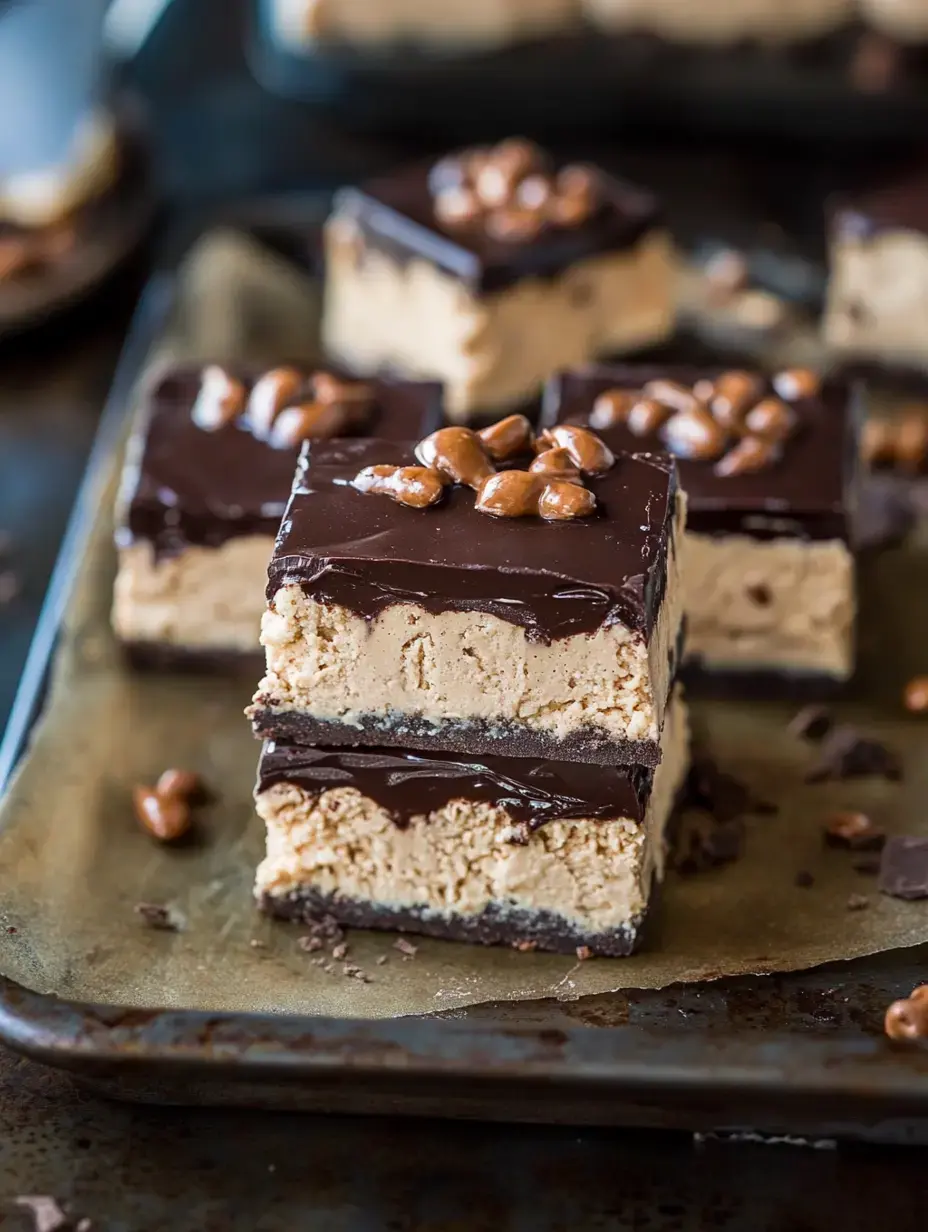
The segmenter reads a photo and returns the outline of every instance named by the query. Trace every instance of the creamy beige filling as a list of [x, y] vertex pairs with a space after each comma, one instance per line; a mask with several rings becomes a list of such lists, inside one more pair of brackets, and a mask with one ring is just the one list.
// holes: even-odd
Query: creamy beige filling
[[[449, 721], [479, 721], [490, 726], [515, 723], [560, 740], [589, 727], [615, 740], [657, 740], [669, 687], [669, 658], [681, 621], [681, 593], [675, 554], [671, 549], [664, 602], [650, 644], [619, 623], [591, 634], [556, 639], [548, 645], [530, 641], [523, 628], [486, 613], [449, 611], [433, 614], [413, 604], [395, 604], [369, 621], [342, 607], [311, 600], [296, 583], [280, 587], [262, 621], [261, 641], [267, 651], [267, 672], [256, 695], [256, 706], [279, 712], [304, 712], [316, 719], [358, 726], [373, 719], [392, 724], [407, 716], [439, 725]], [[680, 534], [686, 510], [681, 500], [676, 534]]]
[[664, 232], [651, 232], [629, 251], [605, 254], [576, 263], [555, 279], [523, 278], [515, 286], [491, 295], [476, 296], [459, 280], [418, 257], [402, 263], [362, 243], [352, 220], [335, 214], [326, 228], [327, 272], [323, 333], [326, 349], [362, 372], [387, 367], [414, 377], [438, 379], [445, 383], [447, 414], [459, 422], [478, 410], [514, 406], [535, 395], [545, 379], [560, 369], [580, 365], [600, 355], [629, 351], [665, 338], [674, 326], [674, 258], [671, 240]]
[[275, 31], [280, 40], [297, 48], [328, 41], [342, 41], [368, 47], [394, 43], [416, 43], [438, 48], [493, 46], [541, 36], [566, 29], [576, 21], [579, 0], [274, 0], [272, 15]]
[[879, 357], [923, 367], [928, 363], [928, 237], [914, 232], [900, 230], [880, 233], [870, 238], [834, 240], [831, 252], [831, 270], [824, 324], [825, 341], [833, 350], [864, 356]]
[[854, 637], [856, 606], [854, 558], [841, 541], [810, 542], [789, 538], [761, 541], [741, 535], [714, 537], [688, 532], [684, 546], [684, 573], [687, 619], [687, 655], [714, 669], [779, 669], [827, 674], [843, 680], [852, 674], [854, 663]]
[[905, 41], [928, 41], [928, 2], [924, 0], [860, 0], [860, 5], [863, 16], [873, 26], [895, 37]]
[[264, 609], [267, 567], [275, 543], [272, 537], [256, 535], [234, 538], [217, 548], [190, 546], [178, 555], [158, 560], [150, 543], [140, 542], [119, 550], [119, 567], [114, 589], [113, 628], [122, 641], [160, 644], [182, 649], [260, 652], [258, 639], [261, 614]]
[[[613, 32], [644, 30], [674, 41], [701, 43], [729, 43], [742, 39], [783, 42], [816, 36], [838, 27], [853, 16], [855, 0], [583, 0], [586, 13], [596, 23]], [[912, 5], [922, 0], [907, 0]]]
[[59, 166], [47, 167], [0, 178], [0, 220], [25, 227], [39, 227], [51, 225], [108, 188], [116, 178], [118, 163], [118, 147], [115, 129], [111, 116], [101, 113], [89, 117], [79, 130], [70, 159]]
[[280, 783], [256, 796], [257, 811], [267, 827], [267, 855], [257, 871], [256, 894], [283, 896], [303, 888], [395, 910], [408, 909], [439, 916], [476, 916], [491, 906], [514, 911], [550, 912], [594, 935], [635, 921], [647, 906], [653, 875], [664, 873], [663, 839], [667, 818], [688, 766], [688, 723], [684, 703], [675, 700], [668, 712], [662, 740], [663, 758], [656, 772], [643, 826], [628, 818], [551, 821], [533, 833], [525, 846], [510, 842], [514, 822], [504, 808], [460, 799], [398, 827], [385, 809], [353, 788], [334, 788], [314, 798], [295, 785]]

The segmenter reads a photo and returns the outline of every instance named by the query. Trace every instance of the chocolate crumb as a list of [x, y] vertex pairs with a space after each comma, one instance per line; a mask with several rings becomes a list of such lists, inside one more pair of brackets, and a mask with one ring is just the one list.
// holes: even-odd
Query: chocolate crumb
[[322, 944], [336, 945], [345, 939], [345, 933], [335, 918], [330, 915], [318, 916], [308, 912], [301, 921], [310, 931], [310, 936], [318, 938]]
[[815, 742], [822, 740], [833, 728], [833, 718], [826, 707], [819, 705], [809, 705], [800, 710], [789, 723], [787, 730], [799, 738]]
[[881, 861], [877, 858], [866, 858], [857, 860], [852, 863], [852, 869], [862, 875], [873, 876], [879, 874]]
[[133, 909], [145, 926], [156, 930], [167, 931], [181, 931], [183, 924], [183, 920], [179, 912], [167, 905], [143, 902], [138, 902]]
[[317, 935], [300, 936], [297, 942], [298, 947], [307, 953], [311, 953], [319, 951], [323, 948], [324, 943], [321, 937]]
[[859, 911], [867, 909], [871, 903], [867, 896], [855, 893], [853, 893], [848, 897], [847, 904], [848, 911]]
[[878, 828], [866, 814], [855, 812], [841, 812], [830, 815], [823, 824], [824, 840], [830, 846], [843, 847], [858, 851], [876, 851], [882, 848], [886, 840], [884, 832]]
[[379, 955], [376, 960], [376, 964], [380, 966], [387, 964], [389, 960], [387, 955]]
[[822, 743], [819, 762], [806, 774], [806, 782], [812, 784], [836, 779], [840, 780], [861, 777], [881, 777], [891, 781], [899, 781], [902, 777], [902, 768], [897, 755], [885, 745], [874, 738], [863, 735], [850, 725], [843, 725], [834, 728]]
[[414, 958], [418, 952], [418, 947], [402, 937], [398, 937], [394, 943], [394, 948], [408, 958]]
[[905, 900], [915, 900], [928, 898], [928, 838], [912, 836], [894, 836], [887, 840], [881, 857], [879, 889], [882, 893]]
[[806, 870], [801, 870], [796, 873], [794, 880], [794, 884], [799, 888], [811, 888], [815, 883], [815, 879], [812, 873]]
[[593, 958], [594, 956], [593, 952], [589, 946], [585, 945], [581, 945], [576, 948], [576, 955], [579, 961], [587, 961]]
[[513, 948], [522, 953], [534, 952], [538, 947], [537, 941], [527, 939], [513, 942]]
[[345, 959], [348, 954], [348, 946], [346, 942], [341, 942], [333, 947], [332, 952], [332, 958], [340, 961]]
[[56, 1199], [50, 1196], [21, 1196], [14, 1199], [15, 1205], [29, 1210], [33, 1218], [35, 1232], [57, 1232], [70, 1226], [70, 1220]]
[[705, 872], [737, 860], [743, 852], [745, 832], [743, 821], [739, 818], [721, 821], [703, 813], [680, 818], [671, 859], [672, 866], [680, 875], [687, 876]]
[[344, 964], [342, 968], [343, 975], [349, 978], [353, 978], [365, 983], [372, 983], [371, 977], [366, 974], [361, 968], [353, 964]]

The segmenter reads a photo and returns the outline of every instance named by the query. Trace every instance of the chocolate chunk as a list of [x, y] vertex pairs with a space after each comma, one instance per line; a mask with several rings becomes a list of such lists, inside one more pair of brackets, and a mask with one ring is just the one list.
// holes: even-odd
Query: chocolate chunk
[[855, 812], [842, 812], [831, 815], [823, 824], [824, 839], [826, 844], [858, 851], [876, 851], [882, 849], [886, 839], [884, 832], [878, 828], [866, 814]]
[[887, 840], [881, 857], [879, 888], [882, 893], [894, 897], [909, 900], [928, 898], [928, 838], [913, 836], [894, 836]]
[[849, 725], [842, 725], [833, 729], [822, 742], [819, 762], [806, 774], [806, 783], [817, 783], [835, 779], [847, 779], [861, 777], [881, 777], [895, 782], [902, 778], [902, 767], [897, 755], [880, 741], [862, 734]]
[[183, 928], [183, 918], [177, 910], [167, 905], [144, 902], [135, 904], [134, 910], [144, 925], [155, 930], [177, 932]]
[[823, 739], [833, 728], [833, 719], [827, 708], [821, 705], [812, 704], [800, 709], [788, 725], [788, 731], [797, 737], [811, 741], [817, 742]]
[[740, 857], [743, 851], [745, 833], [744, 822], [739, 818], [721, 821], [704, 813], [683, 816], [679, 821], [671, 858], [672, 867], [680, 874], [686, 876], [701, 873], [734, 861]]
[[801, 870], [796, 873], [794, 880], [794, 884], [799, 888], [811, 888], [815, 883], [815, 878], [808, 870]]
[[735, 819], [746, 814], [768, 814], [776, 811], [775, 807], [756, 798], [747, 786], [733, 776], [722, 771], [711, 757], [698, 756], [693, 759], [681, 797], [683, 807], [703, 810], [709, 813], [717, 820], [723, 822]]
[[910, 997], [894, 1002], [887, 1010], [884, 1022], [885, 1033], [889, 1038], [898, 1041], [928, 1038], [928, 985], [923, 985], [914, 989]]

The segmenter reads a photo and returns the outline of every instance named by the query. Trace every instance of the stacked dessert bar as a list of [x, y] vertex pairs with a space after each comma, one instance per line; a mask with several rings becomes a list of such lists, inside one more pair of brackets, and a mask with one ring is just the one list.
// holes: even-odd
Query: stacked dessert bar
[[687, 766], [688, 736], [685, 708], [674, 688], [681, 633], [681, 594], [677, 559], [686, 514], [673, 460], [664, 455], [613, 453], [595, 433], [577, 426], [557, 425], [536, 440], [525, 417], [515, 414], [480, 432], [454, 425], [408, 444], [379, 438], [306, 443], [270, 565], [262, 638], [268, 664], [249, 713], [263, 746], [256, 790], [257, 809], [267, 828], [267, 852], [255, 888], [264, 910], [287, 919], [327, 913], [347, 925], [403, 929], [448, 938], [569, 952], [581, 946], [599, 954], [627, 955], [639, 942], [654, 883], [662, 874], [665, 825]]

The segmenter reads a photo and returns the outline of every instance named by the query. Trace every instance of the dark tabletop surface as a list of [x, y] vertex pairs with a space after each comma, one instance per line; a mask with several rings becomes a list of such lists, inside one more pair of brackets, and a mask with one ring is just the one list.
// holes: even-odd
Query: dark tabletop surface
[[[238, 1112], [139, 1108], [106, 1102], [54, 1073], [0, 1051], [0, 1229], [32, 1226], [12, 1200], [22, 1194], [51, 1194], [99, 1229], [312, 1229], [367, 1232], [371, 1229], [662, 1229], [803, 1230], [923, 1227], [924, 1155], [923, 1151], [693, 1140], [689, 1135], [357, 1120]], [[299, 107], [262, 96], [246, 75], [236, 45], [233, 0], [186, 0], [163, 24], [134, 69], [134, 82], [149, 99], [168, 201], [175, 215], [193, 202], [292, 187], [328, 186], [387, 165], [406, 150], [392, 143], [346, 135]], [[0, 609], [0, 729], [5, 721], [50, 571], [147, 260], [144, 256], [88, 305], [40, 332], [0, 345], [0, 529], [11, 533], [10, 565], [21, 579], [21, 595]], [[765, 196], [789, 215], [794, 210], [789, 152], [761, 172]], [[819, 175], [814, 158], [803, 173]]]

